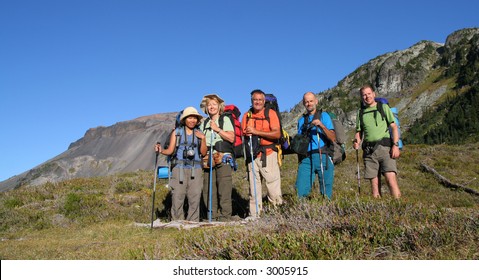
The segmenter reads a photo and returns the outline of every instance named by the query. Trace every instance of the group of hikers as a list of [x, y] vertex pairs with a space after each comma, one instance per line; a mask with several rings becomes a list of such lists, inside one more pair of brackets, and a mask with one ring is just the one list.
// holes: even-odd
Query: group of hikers
[[[229, 221], [240, 220], [239, 216], [233, 215], [232, 202], [232, 173], [236, 166], [234, 153], [231, 148], [235, 138], [235, 125], [230, 118], [222, 118], [225, 108], [225, 101], [216, 94], [210, 94], [203, 97], [199, 107], [209, 116], [205, 119], [194, 107], [186, 107], [179, 118], [182, 133], [172, 133], [166, 149], [158, 142], [154, 148], [156, 152], [176, 158], [169, 183], [172, 193], [171, 219], [198, 222], [202, 220]], [[280, 118], [276, 112], [265, 107], [265, 93], [259, 89], [251, 91], [251, 108], [241, 119], [241, 130], [244, 137], [245, 158], [249, 184], [249, 207], [248, 220], [260, 218], [263, 210], [262, 182], [266, 184], [268, 202], [274, 207], [283, 204], [279, 158], [276, 144], [281, 136]], [[353, 148], [357, 150], [362, 147], [365, 170], [364, 177], [370, 179], [373, 197], [380, 197], [380, 180], [381, 174], [385, 176], [391, 195], [397, 199], [401, 196], [397, 182], [397, 173], [396, 160], [400, 155], [398, 129], [389, 106], [375, 101], [376, 94], [371, 85], [364, 85], [359, 91], [364, 109], [358, 110], [355, 136], [353, 142]], [[298, 134], [308, 134], [307, 155], [298, 156], [298, 169], [295, 187], [300, 198], [309, 196], [316, 177], [318, 177], [320, 193], [328, 199], [332, 199], [335, 167], [330, 155], [325, 149], [328, 142], [337, 140], [332, 120], [329, 114], [318, 109], [318, 99], [314, 93], [308, 92], [303, 95], [304, 115], [297, 120]], [[385, 117], [376, 113], [379, 105], [385, 113]], [[184, 208], [185, 197], [188, 201], [187, 214], [185, 217]]]

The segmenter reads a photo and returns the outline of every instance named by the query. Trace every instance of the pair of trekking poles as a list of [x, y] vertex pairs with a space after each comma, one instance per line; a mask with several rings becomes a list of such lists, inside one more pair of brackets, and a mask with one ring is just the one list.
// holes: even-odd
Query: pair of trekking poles
[[[357, 168], [357, 172], [358, 188], [358, 194], [362, 193], [361, 192], [361, 184], [360, 173], [359, 154], [359, 149], [356, 149]], [[322, 160], [322, 153], [320, 148], [318, 147], [319, 152], [320, 156], [320, 166], [322, 174], [323, 189], [324, 193], [323, 191], [324, 194], [326, 190], [325, 189], [324, 172]], [[318, 142], [319, 140], [319, 132], [317, 132]]]

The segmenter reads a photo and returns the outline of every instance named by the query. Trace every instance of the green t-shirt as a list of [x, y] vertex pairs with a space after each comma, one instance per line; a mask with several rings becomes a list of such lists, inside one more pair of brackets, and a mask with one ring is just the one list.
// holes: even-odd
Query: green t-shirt
[[[206, 139], [206, 143], [208, 147], [211, 146], [211, 124], [210, 125], [211, 120], [209, 120], [205, 128], [205, 122], [203, 121], [200, 126], [200, 130], [204, 132]], [[229, 117], [225, 116], [224, 117], [220, 116], [215, 122], [219, 127], [219, 118], [224, 118], [223, 127], [220, 127], [223, 131], [234, 131], [234, 128], [232, 123]], [[218, 133], [214, 133], [213, 145], [220, 141], [223, 141], [221, 137]]]
[[[381, 114], [377, 109], [377, 105], [372, 107], [368, 107], [364, 109], [363, 117], [364, 127], [364, 141], [369, 142], [379, 141], [384, 138], [390, 138], [390, 134], [388, 124], [394, 122], [394, 116], [390, 108], [387, 104], [382, 104], [385, 115], [385, 119], [383, 121]], [[357, 116], [356, 129], [357, 133], [361, 131], [361, 120], [359, 115], [361, 110], [358, 110]]]

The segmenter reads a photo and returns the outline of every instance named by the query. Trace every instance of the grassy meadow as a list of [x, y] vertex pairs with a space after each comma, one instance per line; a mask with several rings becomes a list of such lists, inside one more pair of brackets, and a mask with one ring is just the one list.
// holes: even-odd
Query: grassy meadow
[[[421, 170], [420, 164], [425, 163], [454, 183], [479, 191], [479, 143], [459, 146], [438, 145], [434, 146], [414, 145], [406, 146], [399, 161], [399, 183], [402, 194], [401, 200], [392, 199], [383, 180], [383, 199], [370, 198], [369, 182], [360, 180], [361, 191], [358, 195], [357, 165], [355, 151], [349, 151], [346, 161], [337, 166], [332, 201], [327, 201], [318, 194], [318, 183], [309, 198], [300, 200], [296, 197], [294, 186], [297, 164], [296, 155], [285, 155], [281, 176], [285, 204], [279, 208], [266, 207], [265, 215], [257, 221], [241, 224], [180, 230], [173, 228], [161, 228], [137, 227], [133, 223], [150, 223], [153, 183], [153, 171], [142, 171], [99, 178], [77, 179], [8, 191], [0, 194], [0, 259], [5, 260], [28, 259], [55, 260], [78, 260], [101, 259], [123, 260], [152, 259], [208, 259], [261, 260], [265, 259], [284, 260], [302, 259], [367, 260], [394, 259], [419, 260], [446, 259], [450, 260], [479, 259], [479, 197], [460, 190], [447, 188], [440, 184], [434, 176]], [[240, 160], [240, 169], [234, 173], [234, 212], [243, 218], [247, 212], [247, 184], [244, 166]], [[167, 180], [157, 180], [156, 195], [157, 216], [166, 222], [169, 202]]]

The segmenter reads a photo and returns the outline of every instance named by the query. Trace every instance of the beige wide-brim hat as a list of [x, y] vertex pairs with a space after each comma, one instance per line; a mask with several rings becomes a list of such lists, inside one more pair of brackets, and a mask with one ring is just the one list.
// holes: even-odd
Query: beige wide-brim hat
[[208, 102], [211, 100], [216, 100], [220, 105], [223, 104], [224, 104], [224, 100], [216, 94], [208, 94], [210, 95], [205, 95], [202, 100], [200, 104], [200, 108], [202, 109], [204, 113], [208, 114], [208, 108], [207, 110]]
[[188, 107], [184, 109], [182, 114], [180, 118], [180, 122], [184, 122], [184, 119], [188, 117], [189, 116], [194, 116], [198, 117], [198, 119], [200, 122], [203, 118], [203, 116], [199, 114], [197, 110], [193, 107]]

